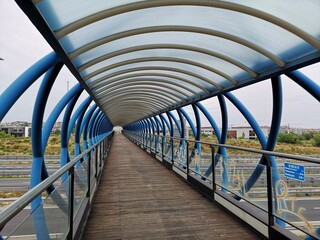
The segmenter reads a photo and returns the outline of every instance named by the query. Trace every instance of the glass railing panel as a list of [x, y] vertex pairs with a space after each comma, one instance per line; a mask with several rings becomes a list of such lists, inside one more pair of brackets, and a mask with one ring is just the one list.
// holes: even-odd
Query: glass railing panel
[[[201, 175], [201, 150], [197, 149], [193, 142], [190, 142], [189, 145], [188, 151], [189, 157], [188, 155], [189, 165], [189, 174], [192, 175], [199, 176], [200, 173]], [[201, 144], [199, 144], [199, 148], [201, 148]]]
[[215, 175], [215, 180], [217, 185], [217, 189], [219, 189], [227, 193], [235, 198], [239, 200], [241, 199], [246, 201], [266, 211], [268, 210], [267, 183], [267, 173], [265, 164], [260, 164], [262, 154], [252, 154], [248, 155], [247, 152], [233, 154], [231, 148], [230, 150], [231, 153], [227, 155], [215, 154], [215, 162], [216, 166]]
[[9, 235], [7, 239], [65, 239], [69, 230], [68, 209], [69, 204], [68, 203], [69, 187], [70, 185], [69, 180], [69, 176], [64, 182], [57, 187], [32, 213], [30, 207], [26, 207], [22, 212], [24, 212], [24, 218], [20, 224], [14, 223], [19, 226]]
[[273, 191], [276, 196], [277, 201], [274, 207], [274, 215], [283, 220], [277, 220], [278, 224], [282, 226], [303, 238], [308, 234], [313, 236], [318, 240], [320, 237], [320, 183], [319, 179], [320, 171], [320, 164], [310, 163], [287, 159], [277, 159], [278, 166], [272, 168], [275, 172], [279, 171], [280, 177], [272, 179]]
[[158, 158], [162, 158], [162, 153], [163, 151], [162, 147], [163, 149], [163, 136], [159, 136], [158, 138], [157, 145], [157, 151], [156, 155]]
[[155, 153], [158, 154], [159, 150], [160, 152], [161, 142], [161, 137], [157, 135], [156, 137], [155, 135], [156, 140], [155, 138]]
[[150, 135], [148, 134], [146, 134], [145, 143], [145, 147], [148, 149], [146, 150], [150, 150]]
[[178, 139], [174, 139], [173, 142], [173, 158], [175, 166], [177, 166], [182, 169], [185, 169], [185, 172], [187, 167], [186, 160], [186, 142], [183, 140]]
[[212, 176], [210, 180], [211, 171], [209, 168], [210, 168], [212, 160], [211, 161], [212, 156], [211, 152], [211, 148], [209, 144], [199, 143], [195, 144], [194, 142], [190, 142], [188, 151], [189, 155], [189, 174], [196, 176], [203, 179], [203, 180], [207, 180], [212, 181]]
[[151, 135], [151, 152], [155, 153], [155, 147], [156, 139], [156, 135]]
[[74, 171], [74, 216], [76, 216], [81, 204], [86, 196], [86, 195], [88, 188], [87, 184], [88, 186], [87, 174], [88, 160], [81, 162], [80, 166], [76, 167]]
[[164, 153], [163, 151], [164, 157], [164, 159], [168, 161], [171, 161], [172, 157], [171, 141], [171, 138], [170, 137], [166, 137], [164, 138], [165, 142], [164, 147]]

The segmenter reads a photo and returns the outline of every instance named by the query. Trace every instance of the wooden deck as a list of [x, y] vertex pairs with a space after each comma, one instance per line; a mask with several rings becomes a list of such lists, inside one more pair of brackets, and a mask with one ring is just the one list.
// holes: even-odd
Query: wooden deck
[[84, 239], [199, 239], [261, 239], [254, 232], [236, 218], [229, 214], [216, 204], [210, 201], [174, 174], [168, 170], [133, 143], [120, 134], [115, 134], [111, 150], [94, 202], [84, 235]]

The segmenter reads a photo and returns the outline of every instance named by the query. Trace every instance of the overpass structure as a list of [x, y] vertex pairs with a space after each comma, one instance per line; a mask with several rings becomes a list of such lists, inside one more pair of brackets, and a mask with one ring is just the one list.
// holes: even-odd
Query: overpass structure
[[[32, 148], [33, 156], [31, 180], [32, 189], [0, 214], [1, 229], [31, 203], [31, 213], [27, 219], [33, 222], [34, 233], [30, 235], [39, 239], [60, 238], [81, 238], [89, 214], [105, 161], [108, 155], [112, 140], [114, 126], [121, 126], [125, 135], [212, 200], [220, 204], [269, 239], [320, 239], [319, 214], [310, 217], [309, 213], [319, 210], [319, 195], [313, 191], [319, 183], [316, 177], [306, 187], [309, 193], [299, 192], [299, 188], [311, 174], [319, 174], [320, 159], [274, 152], [281, 122], [283, 99], [281, 75], [286, 75], [320, 103], [320, 88], [317, 83], [300, 72], [300, 68], [319, 62], [320, 58], [320, 5], [318, 1], [229, 1], [200, 0], [108, 1], [94, 1], [16, 0], [16, 2], [54, 50], [42, 58], [23, 73], [1, 94], [0, 121], [4, 118], [17, 99], [44, 74], [33, 109], [32, 130]], [[269, 81], [272, 87], [272, 110], [270, 135], [266, 138], [256, 120], [245, 105], [231, 93], [234, 89], [244, 88], [262, 81]], [[226, 145], [228, 124], [227, 100], [238, 109], [253, 129], [261, 145], [261, 150]], [[60, 169], [49, 177], [45, 163], [45, 151], [52, 127], [63, 110]], [[48, 118], [44, 120], [44, 113], [52, 86], [63, 65], [67, 67], [79, 82], [58, 102]], [[222, 125], [218, 126], [214, 117], [201, 103], [202, 99], [217, 98], [221, 114]], [[201, 141], [201, 125], [203, 118], [207, 120], [215, 131], [217, 143]], [[50, 216], [46, 215], [46, 202], [55, 205], [57, 218], [62, 227], [50, 229]], [[255, 155], [254, 168], [245, 168], [245, 161], [233, 156], [235, 150]], [[74, 132], [74, 159], [70, 159], [68, 145], [73, 128]], [[75, 109], [79, 96], [85, 90], [90, 96]], [[190, 127], [194, 140], [186, 139], [186, 123]], [[192, 115], [184, 110], [187, 105], [192, 107]], [[24, 235], [18, 229], [9, 235]], [[59, 179], [62, 183], [58, 188], [52, 184]], [[174, 136], [174, 127], [178, 129], [179, 136]], [[42, 202], [43, 193], [48, 198]], [[308, 208], [312, 201], [314, 208]]]

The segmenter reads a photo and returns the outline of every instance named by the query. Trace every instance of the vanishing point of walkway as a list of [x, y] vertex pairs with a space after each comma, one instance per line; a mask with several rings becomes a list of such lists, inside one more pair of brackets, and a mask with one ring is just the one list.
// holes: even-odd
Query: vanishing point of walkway
[[84, 239], [206, 239], [261, 239], [255, 233], [237, 219], [199, 193], [177, 176], [165, 168], [158, 162], [121, 134], [115, 134], [111, 149], [92, 208], [85, 232]]

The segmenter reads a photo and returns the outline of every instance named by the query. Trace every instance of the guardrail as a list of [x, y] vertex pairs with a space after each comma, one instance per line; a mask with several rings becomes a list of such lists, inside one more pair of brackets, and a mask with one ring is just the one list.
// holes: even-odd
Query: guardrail
[[[0, 226], [1, 234], [12, 221], [16, 227], [6, 236], [1, 236], [10, 239], [21, 238], [25, 237], [41, 239], [58, 238], [65, 239], [78, 239], [82, 236], [83, 227], [90, 211], [91, 203], [99, 182], [104, 164], [112, 141], [113, 132], [111, 132], [101, 140], [90, 147], [46, 179], [33, 188], [2, 211], [0, 213]], [[61, 179], [61, 184], [49, 193], [45, 193], [56, 181]], [[41, 201], [42, 197], [46, 199]]]
[[[140, 132], [123, 131], [124, 135], [166, 166], [180, 176], [210, 199], [217, 202], [238, 217], [269, 239], [320, 239], [320, 194], [319, 190], [320, 184], [320, 158], [295, 155], [214, 143], [197, 141]], [[239, 152], [251, 155], [250, 163], [240, 156]], [[255, 168], [243, 167], [247, 164], [255, 162]], [[236, 150], [237, 154], [232, 153]]]

